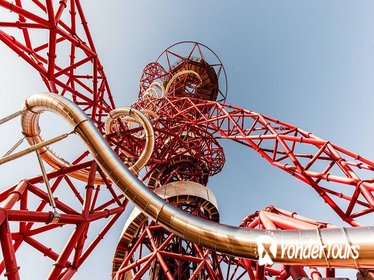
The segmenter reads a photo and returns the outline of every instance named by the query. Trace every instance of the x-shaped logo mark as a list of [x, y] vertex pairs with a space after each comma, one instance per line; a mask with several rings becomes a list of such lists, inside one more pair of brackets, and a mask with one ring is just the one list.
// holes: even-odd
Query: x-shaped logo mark
[[273, 238], [269, 236], [259, 236], [256, 240], [258, 250], [259, 258], [258, 263], [259, 261], [259, 265], [263, 265], [267, 264], [271, 265], [273, 264], [272, 257], [275, 258], [276, 256], [277, 248], [277, 244]]

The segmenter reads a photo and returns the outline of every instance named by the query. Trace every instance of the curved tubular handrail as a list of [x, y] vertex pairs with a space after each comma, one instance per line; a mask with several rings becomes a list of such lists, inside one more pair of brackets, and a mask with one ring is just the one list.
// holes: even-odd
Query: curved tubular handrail
[[192, 70], [184, 70], [179, 72], [178, 72], [174, 75], [172, 77], [168, 83], [164, 91], [164, 96], [168, 94], [171, 86], [178, 77], [185, 75], [189, 75], [191, 74], [195, 76], [199, 79], [199, 83], [200, 84], [196, 85], [196, 89], [197, 88], [202, 85], [202, 80], [199, 74], [196, 72]]
[[[137, 122], [143, 126], [145, 133], [146, 145], [136, 163], [130, 167], [131, 171], [137, 174], [144, 166], [147, 163], [153, 152], [154, 144], [154, 133], [152, 125], [143, 113], [133, 108], [117, 108], [110, 112], [105, 124], [106, 133], [109, 133], [110, 127], [115, 119], [120, 116], [126, 115], [137, 121]], [[33, 115], [33, 117], [27, 113], [21, 116], [21, 121], [23, 133], [26, 137], [28, 142], [32, 145], [44, 142], [41, 133], [39, 126], [39, 114]], [[51, 166], [56, 169], [67, 167], [71, 165], [68, 161], [57, 155], [47, 146], [40, 149], [40, 153], [43, 159]], [[90, 173], [86, 170], [78, 170], [69, 174], [75, 178], [82, 181], [87, 181]], [[96, 176], [94, 182], [97, 184], [103, 184], [104, 182], [100, 176]], [[32, 125], [31, 127], [29, 121], [25, 121], [24, 118], [28, 118], [32, 118]], [[25, 102], [24, 108], [29, 110], [27, 102]]]
[[146, 144], [141, 154], [135, 164], [129, 167], [130, 171], [136, 174], [144, 167], [150, 158], [153, 152], [155, 139], [154, 136], [153, 128], [146, 116], [139, 111], [133, 108], [125, 107], [114, 109], [114, 110], [110, 112], [105, 124], [105, 130], [107, 134], [111, 132], [111, 128], [115, 120], [119, 117], [126, 116], [131, 117], [133, 121], [140, 123], [143, 127], [145, 131]]
[[[139, 209], [168, 230], [187, 240], [217, 251], [251, 259], [259, 259], [259, 252], [268, 252], [260, 256], [271, 256], [273, 261], [286, 264], [299, 264], [311, 266], [324, 266], [365, 268], [374, 267], [374, 227], [321, 229], [313, 230], [292, 230], [288, 231], [249, 229], [230, 226], [209, 221], [193, 216], [174, 207], [166, 202], [147, 188], [121, 161], [104, 139], [92, 122], [79, 107], [64, 97], [54, 94], [37, 94], [26, 99], [24, 107], [25, 111], [22, 118], [22, 124], [28, 133], [39, 133], [38, 118], [43, 111], [50, 111], [56, 113], [62, 117], [74, 127], [76, 132], [82, 139], [97, 162], [109, 177], [121, 190]], [[292, 256], [292, 252], [301, 252], [301, 258]], [[257, 246], [258, 241], [263, 246]]]

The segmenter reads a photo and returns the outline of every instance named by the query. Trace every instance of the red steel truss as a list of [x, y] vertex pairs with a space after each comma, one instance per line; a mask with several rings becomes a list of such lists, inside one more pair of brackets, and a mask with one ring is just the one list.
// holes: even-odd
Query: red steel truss
[[[280, 168], [315, 189], [325, 202], [345, 221], [353, 226], [359, 226], [358, 218], [374, 211], [373, 178], [374, 162], [284, 122], [244, 109], [224, 104], [227, 90], [226, 74], [219, 58], [205, 45], [186, 41], [187, 45], [176, 44], [167, 49], [156, 61], [147, 65], [141, 77], [138, 102], [132, 106], [147, 114], [155, 130], [155, 149], [142, 176], [145, 183], [155, 190], [167, 184], [179, 181], [190, 181], [206, 185], [209, 178], [222, 170], [225, 160], [224, 152], [218, 141], [224, 139], [233, 140], [254, 150], [272, 165]], [[52, 261], [48, 279], [70, 279], [117, 220], [127, 205], [125, 197], [117, 192], [96, 163], [88, 159], [86, 151], [66, 168], [52, 170], [47, 175], [56, 204], [57, 213], [49, 210], [50, 199], [43, 186], [43, 176], [26, 179], [0, 193], [1, 210], [0, 219], [0, 240], [3, 257], [0, 270], [9, 279], [21, 279], [17, 254], [22, 244], [26, 244]], [[95, 48], [84, 13], [84, 9], [80, 0], [44, 1], [0, 0], [0, 7], [9, 13], [0, 22], [0, 40], [40, 74], [48, 90], [68, 97], [81, 107], [91, 118], [104, 135], [104, 120], [115, 106], [106, 77]], [[256, 262], [228, 256], [187, 243], [148, 220], [134, 236], [128, 255], [119, 259], [117, 265], [118, 277], [130, 270], [138, 279], [143, 275], [164, 275], [168, 279], [239, 279], [245, 275], [252, 279], [263, 279], [269, 276], [276, 276], [283, 279], [293, 276], [305, 276], [305, 271], [299, 267], [280, 267], [258, 266]], [[128, 166], [137, 160], [145, 144], [142, 128], [118, 118], [118, 130], [104, 136]], [[322, 227], [327, 226], [276, 208], [270, 207], [246, 218], [241, 226], [280, 229]], [[53, 237], [56, 231], [65, 230], [70, 234], [63, 249], [57, 250], [41, 237], [47, 234]], [[101, 227], [96, 237], [87, 242], [93, 223], [108, 218], [108, 222]], [[78, 170], [88, 171], [90, 175], [86, 183], [79, 182], [68, 175]], [[190, 251], [176, 250], [173, 245], [183, 244]], [[311, 278], [321, 275], [316, 269], [310, 268]], [[103, 183], [95, 184], [96, 177], [101, 177]], [[325, 276], [333, 276], [333, 270], [329, 270]], [[160, 272], [148, 272], [153, 268]], [[153, 242], [157, 236], [161, 241]], [[190, 205], [182, 205], [186, 210]]]
[[[87, 159], [87, 151], [75, 159], [68, 168], [53, 170], [47, 174], [56, 203], [58, 213], [50, 211], [48, 194], [44, 190], [42, 176], [24, 180], [0, 193], [1, 213], [0, 239], [3, 256], [0, 267], [0, 273], [11, 279], [20, 279], [20, 267], [16, 257], [22, 244], [26, 244], [35, 250], [34, 261], [38, 261], [38, 255], [50, 258], [50, 271], [47, 279], [70, 279], [115, 223], [127, 205], [127, 201], [112, 185], [95, 163]], [[107, 80], [92, 39], [84, 13], [84, 8], [79, 0], [61, 1], [20, 1], [22, 0], [10, 1], [0, 0], [2, 15], [0, 21], [0, 40], [37, 71], [41, 76], [48, 90], [65, 96], [71, 99], [85, 111], [103, 132], [103, 120], [115, 106]], [[78, 182], [68, 174], [79, 170], [86, 170], [91, 173], [90, 180], [85, 183]], [[47, 242], [46, 237], [56, 240], [56, 236], [67, 236], [66, 245], [61, 249]], [[103, 185], [96, 185], [93, 181], [94, 176], [103, 178]]]
[[[218, 258], [218, 253], [182, 239], [175, 235], [170, 233], [152, 221], [146, 219], [145, 215], [140, 215], [128, 229], [127, 233], [123, 235], [115, 253], [113, 264], [113, 279], [145, 279], [143, 278], [156, 279], [223, 279], [223, 275], [220, 266], [220, 262]], [[200, 203], [195, 204], [178, 201], [178, 205], [191, 214], [207, 219], [211, 219], [203, 209]], [[215, 221], [217, 221], [217, 215]]]
[[[99, 186], [93, 183], [94, 178], [93, 174], [98, 173], [104, 175], [98, 168], [95, 162], [89, 161], [61, 170], [57, 170], [49, 173], [48, 177], [51, 183], [51, 188], [56, 200], [58, 214], [50, 211], [48, 195], [43, 189], [43, 177], [39, 176], [25, 180], [0, 193], [0, 200], [2, 208], [0, 241], [4, 258], [0, 264], [0, 272], [3, 273], [6, 269], [6, 276], [10, 279], [19, 279], [19, 268], [16, 259], [16, 253], [21, 245], [27, 244], [40, 254], [50, 259], [52, 265], [48, 278], [51, 279], [70, 278], [94, 249], [121, 215], [127, 204], [127, 200], [123, 200], [123, 195], [117, 195], [111, 184]], [[71, 235], [62, 251], [54, 251], [55, 244], [48, 242], [44, 243], [39, 236], [55, 236], [60, 231]], [[82, 169], [90, 167], [90, 179], [84, 187], [69, 177], [69, 173]], [[90, 224], [94, 225], [97, 220], [109, 219], [107, 223], [103, 225], [99, 233], [91, 242], [87, 241]], [[104, 202], [97, 199], [104, 194], [111, 198]]]
[[[222, 274], [216, 252], [211, 251], [192, 243], [187, 242], [177, 237], [173, 234], [166, 232], [159, 226], [151, 223], [139, 232], [143, 234], [135, 237], [137, 241], [131, 249], [130, 254], [123, 259], [118, 271], [114, 276], [118, 279], [129, 279], [123, 277], [129, 272], [131, 279], [142, 279], [149, 274], [150, 279], [158, 279], [160, 269], [166, 275], [167, 279], [193, 279], [199, 277], [199, 279], [223, 279]], [[177, 247], [181, 248], [180, 252], [174, 252], [169, 249]], [[145, 245], [145, 249], [140, 247]], [[154, 265], [157, 261], [158, 265]]]
[[201, 127], [213, 135], [215, 139], [229, 139], [253, 149], [272, 165], [280, 168], [291, 175], [311, 186], [334, 211], [345, 221], [353, 226], [358, 226], [357, 218], [374, 211], [373, 178], [374, 162], [323, 139], [294, 126], [252, 111], [213, 101], [202, 100], [183, 97], [183, 98], [164, 97], [162, 98], [137, 102], [136, 107], [152, 111], [161, 116], [170, 116], [173, 121]]
[[71, 98], [76, 103], [99, 125], [106, 114], [115, 107], [111, 92], [102, 66], [98, 57], [81, 2], [77, 0], [54, 1], [50, 0], [42, 1], [37, 0], [31, 1], [24, 1], [20, 0], [12, 1], [0, 0], [0, 7], [8, 11], [7, 20], [0, 20], [0, 40], [4, 43], [29, 64], [40, 74], [48, 90]]
[[[221, 256], [228, 267], [227, 270], [228, 279], [241, 279], [245, 276], [252, 280], [273, 277], [277, 279], [298, 279], [305, 277], [315, 280], [319, 279], [322, 277], [335, 277], [335, 270], [329, 268], [325, 269], [324, 273], [320, 272], [317, 268], [313, 267], [305, 268], [301, 266], [279, 265], [274, 264], [261, 266], [256, 262], [246, 259], [227, 256]], [[264, 210], [258, 211], [246, 217], [240, 226], [248, 228], [254, 228], [274, 230], [275, 229], [282, 230], [305, 229], [314, 229], [318, 228], [335, 227], [330, 224], [322, 222], [318, 222], [308, 218], [301, 216], [294, 212], [290, 212], [273, 206], [267, 206]]]

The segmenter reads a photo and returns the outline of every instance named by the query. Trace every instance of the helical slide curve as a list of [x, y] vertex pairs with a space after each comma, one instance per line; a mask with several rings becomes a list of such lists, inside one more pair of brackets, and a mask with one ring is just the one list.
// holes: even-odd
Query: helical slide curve
[[[72, 125], [75, 131], [84, 142], [92, 156], [112, 181], [124, 194], [130, 200], [144, 213], [159, 224], [182, 238], [214, 250], [251, 259], [259, 259], [258, 240], [271, 240], [276, 246], [276, 256], [272, 261], [290, 264], [299, 264], [311, 266], [326, 266], [360, 268], [374, 267], [374, 227], [346, 228], [333, 228], [309, 230], [290, 230], [286, 231], [278, 230], [247, 229], [211, 222], [191, 215], [176, 208], [165, 201], [146, 187], [123, 163], [120, 158], [116, 155], [93, 123], [79, 107], [64, 97], [49, 93], [35, 94], [27, 98], [24, 103], [23, 114], [21, 120], [23, 132], [30, 140], [40, 138], [39, 115], [45, 111], [49, 111], [60, 116]], [[312, 248], [322, 249], [320, 254], [309, 254], [309, 257], [301, 258], [288, 258], [283, 249], [293, 247], [301, 250]], [[334, 258], [325, 253], [327, 247], [340, 245], [348, 253], [346, 258]], [[42, 158], [48, 162], [55, 161], [51, 152], [45, 152]], [[153, 134], [151, 126], [145, 126], [147, 136]], [[143, 114], [134, 109], [135, 115], [141, 116]], [[152, 144], [148, 144], [146, 149], [152, 149]], [[85, 176], [81, 174], [82, 181]], [[355, 247], [355, 252], [351, 249]]]

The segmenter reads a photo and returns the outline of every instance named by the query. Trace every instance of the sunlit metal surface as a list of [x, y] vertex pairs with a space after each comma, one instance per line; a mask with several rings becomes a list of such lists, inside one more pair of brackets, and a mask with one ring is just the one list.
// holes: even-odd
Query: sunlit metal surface
[[[374, 227], [318, 229], [314, 230], [289, 230], [291, 231], [245, 229], [204, 220], [190, 215], [174, 207], [152, 192], [126, 167], [112, 150], [95, 126], [89, 119], [82, 110], [73, 103], [65, 98], [54, 94], [37, 94], [26, 99], [24, 107], [25, 111], [22, 116], [22, 125], [25, 135], [38, 137], [40, 133], [38, 122], [40, 114], [44, 111], [51, 111], [61, 116], [74, 127], [75, 131], [82, 139], [97, 162], [110, 178], [135, 205], [150, 217], [170, 231], [187, 240], [221, 252], [258, 260], [259, 256], [257, 241], [259, 237], [265, 236], [277, 247], [277, 253], [272, 261], [290, 264], [299, 264], [315, 266], [353, 267], [360, 268], [374, 267]], [[300, 250], [305, 250], [310, 247], [321, 248], [328, 248], [340, 245], [345, 251], [351, 244], [358, 247], [358, 255], [355, 260], [353, 252], [348, 252], [348, 258], [336, 258], [323, 249], [323, 253], [307, 258], [290, 258], [282, 253], [282, 248], [300, 247]], [[47, 157], [52, 155], [47, 152], [46, 161], [51, 160]], [[265, 247], [270, 244], [264, 244]]]

